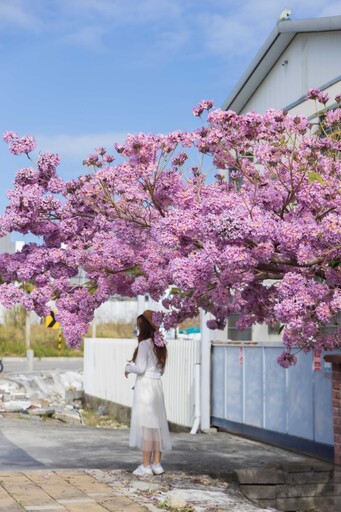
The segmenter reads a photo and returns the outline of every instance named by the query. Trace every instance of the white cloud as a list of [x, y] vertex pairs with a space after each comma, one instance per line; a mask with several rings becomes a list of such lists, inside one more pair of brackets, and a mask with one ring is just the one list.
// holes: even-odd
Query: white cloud
[[121, 143], [127, 138], [127, 133], [121, 132], [107, 132], [105, 133], [98, 133], [78, 135], [59, 134], [51, 136], [40, 135], [36, 136], [37, 144], [38, 149], [43, 152], [48, 151], [59, 154], [61, 157], [70, 158], [82, 162], [89, 154], [93, 153], [95, 148], [101, 147], [105, 147], [109, 153], [113, 153], [113, 146], [114, 142]]
[[[212, 54], [224, 55], [228, 58], [255, 54], [277, 23], [280, 14], [285, 6], [282, 0], [246, 0], [232, 6], [219, 0], [216, 0], [214, 13], [201, 11], [197, 18], [198, 26], [202, 26], [203, 36], [203, 47]], [[291, 19], [303, 19], [340, 14], [340, 3], [334, 1], [306, 0], [291, 0], [288, 5], [292, 10]]]
[[133, 24], [146, 24], [152, 21], [168, 20], [179, 16], [182, 10], [181, 3], [179, 0], [83, 0], [73, 0], [71, 4], [69, 0], [59, 0], [59, 6], [60, 4], [66, 15], [76, 14], [78, 19], [90, 17], [96, 21], [94, 15], [103, 20], [113, 22], [120, 25]]
[[190, 44], [198, 52], [204, 51], [211, 55], [244, 56], [249, 52], [253, 53], [266, 38], [275, 25], [279, 15], [285, 6], [292, 8], [292, 19], [308, 18], [340, 14], [340, 0], [289, 0], [287, 6], [283, 0], [244, 0], [240, 2], [233, 0], [74, 0], [12, 0], [1, 0], [0, 5], [0, 29], [17, 28], [35, 31], [44, 31], [57, 40], [67, 44], [95, 48], [105, 47], [106, 38], [110, 38], [110, 33], [118, 28], [126, 28], [130, 30], [135, 26], [145, 29], [145, 36], [138, 33], [145, 50], [162, 42], [159, 49], [166, 54], [168, 48], [178, 53]]
[[236, 17], [222, 16], [215, 15], [213, 16], [202, 18], [203, 33], [205, 38], [205, 46], [208, 51], [217, 54], [223, 54], [229, 56], [237, 55], [242, 55], [248, 52], [255, 44], [253, 31], [241, 20]]
[[[45, 6], [45, 17], [49, 22], [52, 31], [56, 33], [57, 41], [64, 44], [80, 46], [97, 50], [106, 48], [110, 33], [118, 28], [130, 30], [134, 27], [145, 29], [146, 31], [140, 44], [144, 47], [144, 51], [148, 51], [147, 47], [155, 42], [160, 45], [159, 50], [175, 50], [182, 47], [183, 43], [187, 38], [182, 21], [182, 3], [178, 0], [72, 0], [54, 0], [54, 10]], [[54, 11], [54, 16], [50, 15]]]
[[33, 14], [32, 11], [27, 9], [27, 5], [21, 0], [11, 0], [11, 2], [0, 2], [0, 28], [6, 29], [14, 27], [31, 31], [36, 32], [40, 30], [43, 26], [42, 22], [39, 17]]

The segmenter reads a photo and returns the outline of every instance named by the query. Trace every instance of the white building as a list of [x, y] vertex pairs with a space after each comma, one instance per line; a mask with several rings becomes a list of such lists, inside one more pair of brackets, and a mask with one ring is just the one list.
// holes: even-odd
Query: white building
[[[315, 19], [279, 21], [232, 91], [223, 104], [222, 109], [231, 110], [241, 114], [253, 111], [264, 113], [268, 108], [284, 109], [293, 114], [300, 114], [312, 118], [316, 117], [314, 101], [304, 99], [309, 88], [318, 88], [328, 93], [331, 98], [327, 106], [332, 108], [335, 104], [334, 97], [341, 92], [341, 16], [336, 16]], [[276, 330], [271, 329], [264, 325], [257, 325], [250, 329], [241, 332], [235, 329], [235, 315], [229, 321], [227, 333], [228, 339], [237, 341], [272, 342], [280, 341], [280, 336], [276, 335]]]
[[332, 98], [341, 88], [341, 16], [335, 16], [315, 19], [279, 21], [230, 94], [225, 101], [222, 108], [226, 110], [235, 110], [238, 114], [254, 111], [261, 113], [265, 112], [268, 108], [286, 109], [292, 113], [298, 112], [308, 116], [314, 112], [314, 105], [312, 101], [306, 102], [305, 96], [309, 88], [319, 88], [328, 92]]
[[[211, 425], [276, 444], [288, 446], [295, 450], [304, 451], [333, 461], [333, 411], [331, 373], [330, 364], [321, 359], [316, 366], [313, 354], [298, 353], [298, 365], [287, 370], [280, 369], [276, 361], [283, 349], [279, 336], [269, 330], [266, 325], [257, 325], [247, 331], [239, 331], [234, 327], [236, 319], [231, 317], [227, 331], [228, 342], [213, 341], [211, 355], [211, 397], [209, 414]], [[309, 88], [318, 88], [327, 92], [332, 98], [341, 91], [341, 16], [307, 20], [280, 20], [223, 105], [223, 109], [236, 111], [239, 115], [251, 111], [263, 113], [269, 108], [286, 109], [292, 114], [303, 114], [310, 118], [315, 116], [315, 103], [304, 99]], [[332, 99], [327, 107], [333, 107]]]
[[15, 242], [12, 242], [10, 238], [10, 235], [7, 235], [1, 238], [0, 239], [0, 253], [6, 253], [4, 252], [11, 253], [15, 252], [16, 248]]

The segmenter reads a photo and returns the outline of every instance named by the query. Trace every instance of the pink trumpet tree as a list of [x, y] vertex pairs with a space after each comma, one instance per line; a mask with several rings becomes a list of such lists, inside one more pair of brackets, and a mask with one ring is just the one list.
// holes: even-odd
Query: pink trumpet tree
[[[330, 350], [341, 346], [340, 327], [335, 320], [341, 309], [341, 225], [340, 108], [326, 112], [319, 129], [302, 116], [292, 116], [282, 110], [270, 110], [263, 114], [251, 113], [239, 115], [232, 111], [212, 110], [212, 101], [204, 101], [192, 112], [197, 116], [207, 115], [207, 122], [202, 128], [189, 132], [174, 132], [167, 135], [144, 134], [130, 135], [123, 145], [115, 145], [116, 159], [101, 147], [83, 162], [88, 172], [77, 179], [65, 182], [57, 176], [58, 156], [47, 153], [40, 154], [35, 165], [21, 169], [16, 174], [13, 190], [8, 191], [9, 204], [0, 221], [2, 233], [18, 232], [36, 234], [38, 242], [26, 244], [20, 252], [0, 255], [0, 300], [7, 308], [19, 302], [28, 310], [34, 310], [41, 316], [49, 312], [48, 301], [56, 300], [57, 318], [62, 324], [68, 344], [73, 347], [78, 346], [87, 330], [96, 308], [114, 294], [131, 297], [148, 292], [154, 300], [161, 300], [167, 312], [155, 314], [155, 320], [167, 329], [190, 317], [195, 317], [201, 308], [214, 315], [208, 324], [211, 329], [223, 329], [230, 313], [239, 313], [238, 327], [243, 329], [257, 322], [278, 325], [283, 332], [284, 351], [278, 362], [285, 367], [294, 364], [296, 350]], [[35, 139], [7, 132], [4, 137], [12, 153], [30, 155], [35, 148]], [[317, 90], [311, 90], [308, 96], [324, 105], [329, 97]], [[87, 281], [80, 285], [73, 280], [81, 267]]]

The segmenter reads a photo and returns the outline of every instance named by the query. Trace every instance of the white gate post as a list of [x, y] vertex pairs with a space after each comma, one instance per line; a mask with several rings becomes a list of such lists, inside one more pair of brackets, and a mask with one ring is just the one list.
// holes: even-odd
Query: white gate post
[[211, 381], [210, 377], [211, 357], [211, 332], [206, 323], [210, 316], [201, 309], [200, 320], [201, 326], [201, 355], [200, 359], [201, 367], [200, 389], [201, 393], [200, 407], [201, 413], [201, 430], [210, 429], [210, 421]]

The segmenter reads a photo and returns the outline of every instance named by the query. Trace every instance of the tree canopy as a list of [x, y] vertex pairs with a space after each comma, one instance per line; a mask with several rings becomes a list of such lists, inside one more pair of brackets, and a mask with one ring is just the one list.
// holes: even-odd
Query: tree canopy
[[[64, 181], [56, 174], [60, 156], [41, 152], [34, 166], [31, 154], [35, 149], [35, 140], [6, 131], [4, 138], [13, 154], [27, 153], [32, 165], [17, 171], [13, 189], [8, 192], [9, 204], [0, 220], [1, 234], [13, 232], [37, 235], [37, 242], [26, 244], [20, 252], [0, 255], [0, 300], [7, 308], [18, 303], [42, 316], [49, 312], [48, 300], [56, 300], [57, 318], [62, 324], [68, 345], [77, 347], [87, 331], [96, 308], [115, 294], [131, 297], [147, 293], [155, 300], [161, 300], [167, 312], [155, 314], [155, 320], [167, 329], [188, 318], [197, 316], [200, 308], [214, 315], [207, 325], [213, 329], [223, 329], [230, 313], [239, 313], [238, 328], [246, 328], [257, 322], [279, 327], [283, 332], [284, 351], [278, 362], [285, 367], [295, 364], [295, 350], [329, 350], [341, 346], [341, 330], [334, 320], [341, 309], [341, 225], [340, 108], [324, 112], [318, 127], [302, 115], [292, 116], [281, 110], [269, 110], [264, 114], [250, 113], [239, 115], [232, 111], [214, 110], [212, 101], [203, 101], [193, 111], [195, 116], [208, 118], [202, 128], [189, 132], [129, 135], [124, 145], [115, 145], [115, 157], [100, 147], [83, 162], [87, 173], [72, 181]], [[307, 96], [324, 106], [328, 100], [327, 94], [312, 89]], [[83, 284], [77, 284], [74, 279], [81, 267], [87, 278]]]

